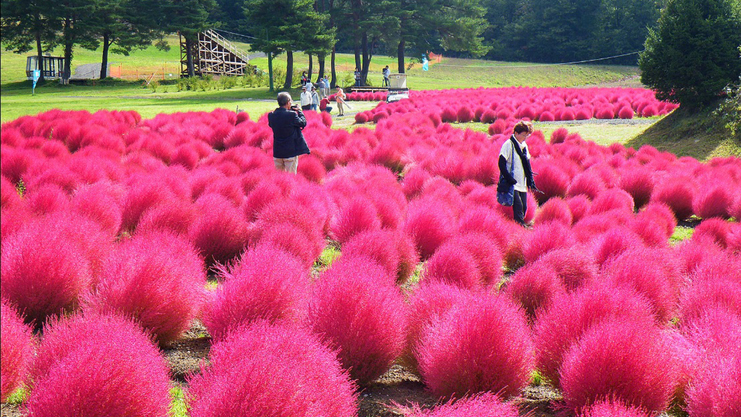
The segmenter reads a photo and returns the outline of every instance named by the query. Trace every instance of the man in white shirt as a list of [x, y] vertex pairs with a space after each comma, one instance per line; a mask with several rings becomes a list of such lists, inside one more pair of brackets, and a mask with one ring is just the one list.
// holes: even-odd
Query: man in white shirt
[[499, 158], [498, 165], [504, 181], [510, 186], [514, 184], [513, 218], [516, 222], [526, 228], [531, 228], [525, 222], [524, 218], [527, 210], [527, 194], [528, 188], [537, 191], [533, 178], [532, 170], [530, 164], [530, 157], [527, 145], [524, 141], [533, 133], [533, 127], [531, 122], [521, 121], [515, 125], [513, 135], [502, 146]]
[[307, 87], [305, 86], [303, 87], [302, 88], [302, 92], [300, 96], [300, 101], [302, 109], [302, 110], [306, 111], [307, 110], [311, 110], [312, 104], [313, 103], [312, 96], [310, 91], [307, 91]]

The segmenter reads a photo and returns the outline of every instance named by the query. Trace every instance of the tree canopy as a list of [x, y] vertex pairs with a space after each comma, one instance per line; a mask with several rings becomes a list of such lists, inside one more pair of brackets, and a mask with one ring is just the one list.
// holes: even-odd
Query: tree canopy
[[662, 12], [657, 28], [650, 31], [645, 47], [645, 51], [641, 54], [639, 64], [642, 72], [641, 81], [657, 92], [657, 97], [663, 100], [669, 100], [690, 107], [701, 107], [714, 101], [726, 86], [738, 82], [741, 71], [741, 56], [737, 48], [741, 43], [741, 21], [737, 10], [732, 7], [733, 0], [669, 0], [666, 9]]

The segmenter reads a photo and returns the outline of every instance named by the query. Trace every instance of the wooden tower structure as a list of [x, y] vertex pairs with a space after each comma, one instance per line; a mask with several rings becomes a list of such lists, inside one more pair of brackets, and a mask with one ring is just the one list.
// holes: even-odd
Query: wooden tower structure
[[[197, 34], [198, 42], [191, 45], [192, 51], [194, 71], [195, 75], [213, 75], [240, 76], [255, 70], [255, 66], [249, 65], [247, 55], [234, 45], [216, 32], [212, 30], [205, 31]], [[184, 37], [180, 34], [180, 47], [181, 77], [188, 77], [188, 70], [187, 47]]]

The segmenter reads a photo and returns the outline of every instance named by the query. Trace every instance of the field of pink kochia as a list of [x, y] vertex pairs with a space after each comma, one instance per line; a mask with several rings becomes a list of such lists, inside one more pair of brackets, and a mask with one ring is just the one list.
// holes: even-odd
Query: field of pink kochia
[[[225, 110], [170, 114], [143, 121], [136, 112], [50, 112], [18, 119], [2, 125], [2, 399], [25, 383], [30, 394], [24, 407], [31, 416], [131, 415], [166, 416], [170, 405], [170, 373], [159, 349], [173, 343], [200, 318], [213, 338], [208, 361], [189, 381], [186, 393], [190, 416], [350, 416], [358, 414], [358, 391], [398, 363], [419, 376], [431, 393], [444, 401], [435, 411], [409, 407], [409, 415], [459, 415], [518, 416], [516, 400], [536, 371], [564, 396], [558, 407], [578, 416], [649, 416], [679, 406], [693, 417], [741, 416], [741, 226], [735, 219], [741, 218], [741, 159], [714, 159], [707, 163], [661, 152], [647, 145], [636, 151], [615, 143], [605, 148], [560, 128], [547, 138], [538, 130], [528, 140], [536, 184], [545, 194], [529, 195], [527, 219], [535, 224], [529, 231], [512, 222], [512, 211], [496, 204], [497, 153], [519, 118], [535, 119], [596, 117], [609, 106], [614, 117], [661, 114], [672, 109], [643, 90], [514, 89], [417, 93], [408, 101], [382, 105], [355, 118], [376, 121], [375, 129], [332, 130], [330, 115], [307, 112], [306, 139], [313, 153], [300, 159], [298, 176], [277, 172], [272, 165], [272, 133], [264, 116], [257, 120]], [[676, 245], [669, 244], [676, 225], [692, 216], [702, 219], [690, 239]], [[444, 120], [493, 122], [488, 134], [455, 128]], [[318, 260], [329, 243], [342, 252], [327, 269]], [[209, 271], [219, 280], [215, 291], [206, 286]]]

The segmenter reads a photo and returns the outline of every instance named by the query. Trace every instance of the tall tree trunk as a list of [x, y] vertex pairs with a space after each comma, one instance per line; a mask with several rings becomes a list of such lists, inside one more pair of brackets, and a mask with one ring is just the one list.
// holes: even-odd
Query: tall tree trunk
[[37, 31], [36, 36], [36, 43], [38, 56], [37, 57], [37, 67], [40, 71], [40, 75], [39, 82], [43, 83], [45, 79], [44, 73], [43, 62], [43, 53], [40, 32]]
[[292, 84], [293, 68], [293, 54], [292, 50], [288, 49], [287, 48], [286, 53], [287, 60], [286, 77], [285, 83], [283, 88], [286, 90], [290, 89]]
[[363, 33], [362, 40], [362, 56], [361, 79], [361, 85], [367, 85], [367, 78], [369, 70], [370, 62], [372, 58], [371, 50], [372, 46], [369, 47], [368, 42], [368, 38], [367, 33]]
[[68, 32], [72, 30], [71, 26], [72, 23], [70, 18], [65, 18], [64, 30], [65, 34], [64, 37], [65, 41], [64, 48], [64, 67], [62, 77], [62, 84], [68, 84], [71, 76], [71, 63], [72, 57], [73, 43], [71, 39], [71, 34]]
[[405, 40], [402, 39], [399, 43], [397, 52], [398, 70], [400, 74], [405, 72], [404, 51], [405, 53]]
[[195, 72], [193, 54], [193, 47], [192, 49], [193, 41], [186, 35], [186, 47], [187, 65], [188, 77], [195, 77]]
[[336, 64], [335, 63], [336, 54], [335, 47], [333, 46], [331, 54], [331, 83], [330, 88], [336, 88], [337, 84]]
[[109, 48], [111, 44], [110, 39], [110, 33], [103, 33], [103, 44], [102, 59], [100, 73], [100, 79], [103, 80], [108, 76], [107, 72], [108, 64], [108, 56]]
[[326, 54], [322, 53], [317, 55], [319, 65], [318, 76], [317, 80], [320, 78], [324, 78], [325, 68]]
[[308, 55], [309, 61], [308, 73], [307, 77], [309, 81], [310, 80], [312, 79], [313, 71], [313, 56], [310, 52]]
[[356, 38], [354, 46], [355, 67], [356, 69], [360, 69], [362, 65], [361, 64], [361, 59], [360, 54], [361, 56], [360, 47], [360, 43], [359, 39]]

